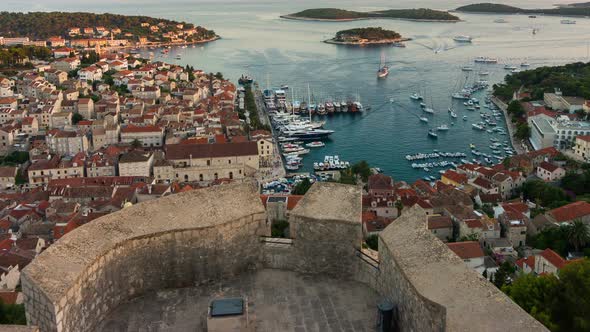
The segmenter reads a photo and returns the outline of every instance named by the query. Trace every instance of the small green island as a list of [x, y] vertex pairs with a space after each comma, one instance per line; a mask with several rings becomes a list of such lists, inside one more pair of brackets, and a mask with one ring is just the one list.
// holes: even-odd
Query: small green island
[[538, 9], [526, 9], [502, 4], [490, 3], [480, 3], [467, 5], [459, 7], [455, 10], [456, 12], [475, 13], [509, 14], [547, 15], [564, 16], [590, 16], [590, 3], [586, 2], [587, 3], [581, 3], [557, 6], [556, 8]]
[[380, 27], [368, 27], [366, 28], [357, 28], [345, 30], [337, 32], [334, 38], [325, 41], [326, 43], [346, 45], [356, 45], [360, 46], [371, 45], [381, 45], [398, 43], [409, 39], [401, 37], [401, 34], [391, 30], [387, 30]]
[[447, 22], [455, 22], [460, 21], [459, 17], [453, 15], [446, 11], [442, 11], [422, 8], [416, 9], [394, 9], [378, 11], [364, 12], [353, 11], [334, 8], [318, 8], [314, 9], [308, 9], [300, 12], [287, 15], [282, 15], [281, 18], [297, 20], [324, 21], [348, 21], [372, 19], [396, 19], [420, 21]]

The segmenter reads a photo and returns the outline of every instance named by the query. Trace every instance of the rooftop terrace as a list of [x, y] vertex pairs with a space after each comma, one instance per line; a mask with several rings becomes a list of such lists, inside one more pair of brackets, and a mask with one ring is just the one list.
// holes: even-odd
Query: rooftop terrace
[[95, 332], [116, 332], [147, 331], [155, 332], [174, 331], [206, 331], [207, 309], [211, 300], [217, 298], [244, 297], [248, 303], [248, 325], [257, 331], [268, 332], [282, 331], [286, 332], [323, 331], [374, 331], [377, 319], [375, 310], [379, 297], [376, 292], [364, 284], [321, 276], [310, 276], [287, 271], [266, 269], [255, 272], [245, 273], [233, 279], [214, 282], [203, 287], [166, 290], [151, 293], [119, 306], [101, 323]]

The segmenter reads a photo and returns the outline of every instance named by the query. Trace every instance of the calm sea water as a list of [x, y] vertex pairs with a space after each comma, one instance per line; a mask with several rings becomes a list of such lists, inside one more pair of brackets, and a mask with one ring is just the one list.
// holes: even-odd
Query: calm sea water
[[[285, 1], [281, 0], [207, 1], [171, 1], [163, 3], [149, 0], [79, 2], [54, 0], [37, 1], [3, 0], [0, 10], [41, 10], [90, 11], [148, 15], [192, 22], [215, 30], [223, 39], [201, 47], [173, 50], [165, 61], [187, 64], [212, 72], [219, 71], [234, 81], [244, 72], [254, 76], [262, 87], [286, 84], [293, 88], [297, 99], [305, 99], [308, 83], [315, 98], [341, 98], [357, 94], [363, 104], [372, 106], [372, 110], [362, 115], [338, 114], [328, 118], [327, 127], [336, 131], [325, 148], [315, 150], [304, 158], [308, 170], [313, 161], [321, 161], [324, 155], [338, 154], [342, 159], [354, 162], [364, 159], [398, 179], [412, 181], [423, 176], [425, 172], [412, 170], [404, 155], [434, 150], [468, 152], [470, 142], [488, 154], [491, 134], [472, 130], [471, 123], [480, 121], [479, 112], [468, 112], [460, 103], [454, 106], [459, 116], [448, 132], [440, 133], [438, 141], [427, 137], [428, 128], [444, 123], [452, 124], [446, 109], [451, 105], [450, 95], [465, 80], [461, 67], [472, 63], [475, 56], [499, 57], [500, 64], [485, 66], [484, 70], [492, 73], [487, 79], [492, 83], [501, 81], [507, 72], [502, 67], [507, 63], [518, 65], [526, 61], [534, 67], [587, 60], [590, 31], [590, 19], [579, 18], [576, 25], [561, 25], [559, 17], [543, 17], [479, 15], [457, 14], [465, 21], [458, 23], [432, 23], [386, 20], [335, 23], [280, 20], [279, 15], [316, 7], [334, 7], [362, 10], [421, 7], [451, 9], [470, 1], [429, 1], [418, 2], [403, 0], [392, 5], [389, 1]], [[330, 45], [321, 42], [344, 28], [381, 26], [415, 39], [405, 48], [379, 47], [358, 48]], [[418, 90], [426, 96], [426, 102], [436, 110], [428, 125], [419, 122], [420, 108], [407, 97]], [[391, 66], [390, 76], [379, 81], [375, 75], [382, 52]], [[551, 6], [555, 0], [502, 2], [529, 8]], [[457, 45], [451, 38], [460, 34], [468, 34], [476, 38], [471, 45]], [[501, 16], [510, 22], [505, 24], [492, 23]], [[173, 60], [176, 53], [182, 53], [182, 60]], [[469, 121], [462, 121], [462, 115], [468, 115]], [[536, 35], [531, 34], [533, 28], [539, 31]], [[504, 141], [507, 136], [496, 136]], [[397, 101], [392, 105], [389, 98]]]

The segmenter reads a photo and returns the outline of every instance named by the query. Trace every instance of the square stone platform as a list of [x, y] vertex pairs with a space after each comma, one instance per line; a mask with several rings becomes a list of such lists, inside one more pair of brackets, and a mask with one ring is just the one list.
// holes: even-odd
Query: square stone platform
[[378, 294], [366, 285], [357, 282], [334, 279], [317, 275], [305, 275], [281, 270], [265, 269], [259, 271], [243, 274], [232, 280], [221, 281], [195, 288], [164, 290], [143, 296], [132, 301], [121, 305], [112, 312], [95, 331], [100, 332], [139, 332], [206, 331], [207, 312], [210, 301], [215, 298], [226, 297], [242, 297], [247, 299], [248, 321], [248, 330], [269, 332], [288, 331], [304, 332], [309, 331], [376, 331]]

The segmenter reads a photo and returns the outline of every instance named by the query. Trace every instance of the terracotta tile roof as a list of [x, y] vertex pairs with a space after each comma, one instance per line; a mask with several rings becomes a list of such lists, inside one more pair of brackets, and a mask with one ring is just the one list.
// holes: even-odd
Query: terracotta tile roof
[[482, 202], [485, 203], [497, 203], [502, 201], [503, 200], [501, 195], [497, 193], [492, 194], [488, 194], [480, 193], [479, 195]]
[[241, 156], [258, 155], [258, 147], [256, 142], [244, 142], [242, 143], [203, 144], [173, 144], [165, 146], [166, 154], [166, 159], [171, 160], [178, 160], [194, 158], [212, 158], [236, 156]]
[[0, 267], [8, 268], [9, 266], [13, 266], [13, 267], [17, 265], [19, 266], [19, 270], [21, 270], [25, 267], [30, 263], [32, 259], [6, 251], [5, 251], [0, 254]]
[[304, 196], [302, 195], [289, 195], [287, 199], [287, 210], [291, 210], [295, 208], [299, 202]]
[[0, 292], [0, 299], [3, 304], [16, 304], [16, 303], [18, 296], [18, 292]]
[[473, 164], [463, 164], [458, 166], [459, 169], [473, 171], [477, 170], [480, 166]]
[[510, 175], [503, 173], [498, 173], [491, 177], [494, 182], [500, 182], [500, 183], [505, 181], [511, 178]]
[[528, 212], [529, 208], [525, 203], [521, 202], [504, 202], [506, 203], [502, 203], [502, 208], [506, 211], [512, 211], [518, 213], [524, 214]]
[[417, 196], [417, 194], [413, 189], [407, 188], [398, 188], [396, 191], [397, 195], [400, 197], [413, 197]]
[[136, 133], [155, 132], [162, 132], [162, 128], [156, 126], [150, 125], [146, 126], [128, 126], [124, 128], [120, 129], [122, 133]]
[[582, 136], [577, 136], [576, 138], [581, 140], [583, 141], [590, 142], [590, 135], [580, 135]]
[[151, 157], [153, 155], [150, 153], [144, 153], [137, 151], [131, 151], [122, 155], [119, 161], [121, 163], [147, 162]]
[[448, 169], [442, 176], [452, 181], [461, 184], [466, 184], [468, 179], [466, 174], [458, 173], [456, 171]]
[[428, 196], [437, 192], [437, 190], [433, 188], [430, 184], [423, 180], [419, 179], [420, 180], [415, 181], [413, 185], [414, 189], [415, 188], [423, 194], [427, 196]]
[[64, 186], [75, 187], [98, 186], [128, 185], [138, 182], [143, 182], [147, 181], [147, 177], [137, 176], [115, 176], [111, 177], [94, 177], [78, 178], [58, 179], [50, 180], [48, 187], [57, 187]]
[[558, 155], [559, 155], [560, 152], [554, 147], [547, 147], [549, 148], [545, 148], [538, 150], [529, 152], [526, 154], [532, 157], [541, 156], [543, 155], [544, 156], [554, 157]]
[[516, 261], [515, 263], [520, 269], [524, 269], [524, 267], [526, 264], [529, 268], [534, 270], [535, 262], [535, 256], [531, 256], [523, 258], [522, 258]]
[[590, 203], [583, 201], [578, 201], [549, 211], [548, 215], [552, 216], [557, 222], [571, 221], [575, 219], [590, 215]]
[[483, 228], [483, 223], [478, 219], [468, 219], [463, 221], [467, 226], [469, 228]]
[[545, 161], [544, 161], [540, 163], [538, 167], [548, 171], [552, 173], [559, 168], [559, 167], [553, 164], [549, 163]]
[[560, 269], [567, 264], [567, 261], [558, 254], [549, 248], [547, 248], [538, 255], [542, 256], [544, 258], [557, 268]]
[[369, 222], [376, 219], [377, 217], [376, 212], [374, 211], [363, 211], [362, 214], [362, 222], [364, 223]]
[[448, 185], [439, 180], [435, 182], [435, 186], [434, 190], [435, 192], [439, 191], [443, 191], [452, 189], [453, 187], [452, 185]]
[[479, 177], [475, 180], [474, 179], [473, 184], [482, 188], [489, 189], [493, 189], [494, 187], [494, 185], [489, 181], [484, 178], [480, 177]]
[[367, 232], [379, 232], [385, 229], [392, 221], [391, 219], [382, 217], [377, 217], [372, 220], [367, 221], [364, 223], [366, 228]]
[[491, 178], [493, 176], [497, 173], [496, 171], [490, 168], [484, 167], [479, 167], [477, 170], [477, 172], [483, 175], [483, 176]]
[[369, 190], [392, 190], [394, 189], [392, 183], [393, 183], [393, 179], [389, 176], [382, 174], [374, 174], [369, 176], [368, 181], [368, 186]]
[[17, 167], [12, 167], [7, 166], [3, 167], [0, 167], [0, 177], [15, 177], [17, 173], [18, 169]]
[[478, 242], [474, 241], [465, 241], [467, 242], [462, 242], [448, 243], [447, 246], [458, 256], [462, 259], [469, 259], [473, 258], [484, 257], [484, 253], [481, 248]]
[[429, 201], [419, 198], [418, 197], [417, 204], [424, 209], [432, 209], [433, 207], [433, 206]]
[[428, 229], [432, 229], [451, 228], [452, 226], [452, 221], [450, 217], [448, 216], [430, 216], [428, 219]]

